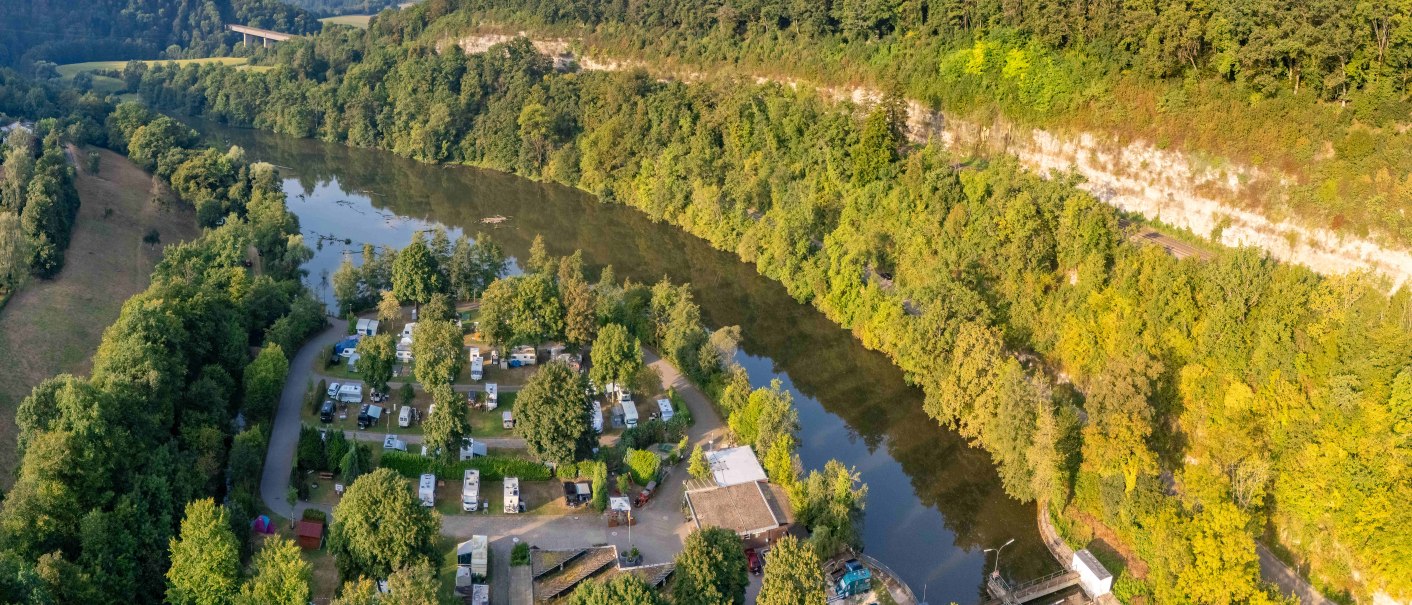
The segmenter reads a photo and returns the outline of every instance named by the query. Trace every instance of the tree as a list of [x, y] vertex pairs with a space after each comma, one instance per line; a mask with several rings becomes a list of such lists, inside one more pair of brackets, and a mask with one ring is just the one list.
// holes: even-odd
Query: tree
[[562, 333], [564, 314], [553, 281], [545, 275], [533, 274], [525, 276], [500, 279], [491, 284], [483, 295], [480, 318], [481, 330], [493, 344], [511, 346], [519, 344], [538, 343], [554, 338]]
[[630, 335], [625, 327], [618, 324], [609, 324], [602, 327], [590, 353], [592, 364], [590, 372], [595, 383], [601, 386], [611, 383], [624, 387], [631, 381], [642, 366], [642, 352], [639, 341]]
[[586, 451], [592, 431], [589, 412], [586, 405], [581, 375], [562, 362], [554, 361], [545, 365], [532, 376], [518, 395], [515, 403], [517, 419], [515, 433], [526, 440], [529, 453], [538, 460], [563, 464], [573, 463], [581, 452]]
[[29, 273], [29, 260], [32, 253], [30, 241], [21, 231], [19, 214], [0, 211], [0, 286], [13, 291], [23, 284]]
[[710, 527], [693, 532], [686, 540], [682, 550], [675, 559], [676, 568], [672, 594], [674, 605], [742, 605], [745, 599], [745, 589], [749, 581], [743, 545], [739, 537], [732, 531], [717, 527]]
[[414, 370], [416, 378], [426, 388], [441, 384], [451, 384], [462, 369], [467, 360], [464, 354], [464, 343], [462, 331], [454, 322], [442, 320], [421, 321], [417, 324], [415, 337], [412, 346], [413, 357], [415, 361]]
[[339, 464], [341, 475], [344, 485], [352, 485], [368, 468], [371, 456], [370, 450], [364, 445], [354, 443], [348, 449], [342, 458]]
[[593, 340], [597, 325], [596, 302], [593, 290], [587, 282], [580, 278], [566, 282], [561, 282], [559, 288], [562, 296], [565, 313], [564, 324], [565, 342], [580, 348]]
[[368, 385], [374, 390], [384, 393], [388, 391], [388, 381], [393, 377], [393, 367], [396, 360], [396, 345], [393, 334], [383, 333], [362, 338], [356, 348], [359, 357], [354, 363], [355, 369]]
[[362, 305], [362, 284], [360, 278], [360, 272], [353, 264], [346, 255], [332, 276], [333, 293], [339, 309], [340, 315], [353, 312]]
[[1127, 492], [1135, 489], [1139, 476], [1157, 471], [1157, 459], [1146, 442], [1152, 431], [1153, 410], [1147, 399], [1151, 389], [1151, 382], [1160, 372], [1160, 365], [1144, 356], [1113, 359], [1106, 369], [1093, 378], [1085, 404], [1090, 420], [1083, 428], [1083, 464], [1101, 475], [1123, 477]]
[[592, 492], [592, 506], [597, 512], [602, 512], [606, 509], [608, 496], [607, 467], [606, 462], [598, 461], [593, 463], [591, 488]]
[[542, 235], [537, 234], [531, 244], [529, 252], [529, 257], [526, 263], [525, 268], [526, 272], [538, 274], [549, 275], [553, 273], [557, 267], [548, 254]]
[[332, 601], [332, 605], [381, 605], [381, 594], [376, 583], [365, 577], [360, 577], [355, 580], [347, 581], [341, 586], [338, 597]]
[[240, 596], [236, 602], [242, 605], [304, 605], [309, 602], [310, 594], [311, 567], [301, 556], [299, 545], [286, 538], [275, 536], [267, 539], [254, 560], [255, 574], [242, 588]]
[[392, 326], [403, 318], [401, 304], [391, 290], [382, 290], [377, 307], [379, 321], [384, 323], [389, 332], [394, 329]]
[[413, 238], [410, 244], [399, 253], [393, 263], [392, 276], [393, 293], [399, 300], [423, 303], [429, 300], [433, 294], [445, 291], [446, 285], [438, 263], [419, 232]]
[[388, 576], [388, 593], [381, 598], [379, 605], [436, 605], [440, 602], [437, 593], [440, 585], [437, 581], [431, 564], [428, 560], [401, 567]]
[[217, 605], [231, 602], [237, 594], [240, 569], [240, 561], [238, 541], [230, 528], [226, 510], [208, 498], [189, 503], [186, 507], [179, 537], [170, 540], [171, 565], [166, 575], [167, 583], [166, 601], [175, 605]]
[[699, 444], [694, 447], [691, 454], [688, 468], [689, 474], [693, 479], [704, 480], [708, 479], [712, 476], [712, 472], [703, 450]]
[[391, 469], [381, 468], [360, 477], [350, 486], [334, 510], [334, 520], [329, 533], [329, 545], [343, 578], [370, 577], [386, 577], [395, 570], [419, 563], [430, 563], [438, 555], [436, 546], [440, 525], [438, 515], [433, 511], [423, 507], [404, 480]]
[[775, 378], [768, 389], [760, 388], [751, 392], [744, 406], [730, 413], [728, 419], [728, 425], [739, 439], [754, 446], [757, 452], [766, 452], [774, 440], [786, 435], [791, 435], [798, 429], [798, 411], [792, 404], [792, 395], [784, 389], [781, 381]]
[[419, 317], [419, 321], [448, 321], [456, 319], [456, 315], [450, 297], [445, 293], [439, 292], [432, 295], [428, 301], [420, 308]]
[[825, 579], [819, 558], [813, 550], [793, 536], [787, 535], [776, 542], [770, 551], [768, 562], [765, 566], [761, 590], [756, 601], [758, 605], [813, 605], [826, 602]]
[[567, 605], [666, 605], [658, 590], [647, 584], [638, 576], [630, 574], [620, 574], [607, 581], [589, 581], [580, 585], [568, 598]]
[[288, 361], [279, 345], [270, 344], [263, 348], [253, 361], [247, 366], [244, 375], [245, 409], [250, 419], [257, 421], [270, 418], [278, 403], [289, 368]]
[[845, 466], [836, 460], [829, 460], [822, 471], [813, 471], [791, 491], [790, 499], [796, 510], [796, 520], [811, 531], [810, 540], [819, 558], [828, 558], [845, 548], [858, 545], [860, 541], [857, 528], [857, 522], [863, 509], [867, 495], [867, 486], [861, 483], [857, 470]]
[[624, 463], [629, 469], [634, 482], [640, 485], [645, 485], [649, 482], [655, 480], [660, 467], [661, 459], [653, 452], [644, 450], [628, 449], [624, 457]]
[[470, 435], [471, 429], [466, 413], [464, 397], [456, 393], [448, 382], [429, 387], [435, 408], [423, 424], [425, 442], [430, 448], [440, 448], [440, 457], [447, 461], [454, 461], [459, 454], [459, 449], [463, 438]]

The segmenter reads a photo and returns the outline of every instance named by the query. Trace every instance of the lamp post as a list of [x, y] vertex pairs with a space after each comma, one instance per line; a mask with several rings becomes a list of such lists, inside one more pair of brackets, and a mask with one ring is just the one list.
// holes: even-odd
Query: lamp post
[[1000, 547], [991, 549], [992, 548], [984, 549], [983, 552], [995, 552], [996, 554], [993, 572], [994, 575], [998, 575], [998, 567], [1000, 552], [1004, 547], [1009, 545], [1016, 540], [1012, 538]]

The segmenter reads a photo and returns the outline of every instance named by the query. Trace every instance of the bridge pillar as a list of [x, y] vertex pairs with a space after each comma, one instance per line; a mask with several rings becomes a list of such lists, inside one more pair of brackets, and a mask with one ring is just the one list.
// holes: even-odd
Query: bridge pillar
[[242, 33], [242, 45], [244, 46], [248, 46], [248, 41], [249, 35], [246, 33]]
[[270, 42], [269, 38], [262, 38], [263, 43], [263, 47], [268, 47]]

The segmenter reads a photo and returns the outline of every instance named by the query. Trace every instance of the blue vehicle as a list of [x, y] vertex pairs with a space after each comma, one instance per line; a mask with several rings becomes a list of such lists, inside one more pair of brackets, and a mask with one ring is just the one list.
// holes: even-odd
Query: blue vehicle
[[844, 562], [842, 566], [833, 572], [832, 578], [836, 595], [845, 598], [866, 593], [872, 590], [871, 581], [871, 571], [854, 558]]

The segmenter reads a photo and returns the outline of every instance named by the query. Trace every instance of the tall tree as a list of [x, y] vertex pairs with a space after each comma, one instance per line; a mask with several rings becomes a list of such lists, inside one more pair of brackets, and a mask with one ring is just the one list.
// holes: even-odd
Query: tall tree
[[676, 557], [675, 581], [672, 586], [673, 605], [742, 605], [745, 600], [745, 590], [749, 581], [742, 541], [733, 531], [717, 527], [710, 527], [695, 531], [686, 539], [683, 549]]
[[379, 600], [379, 605], [438, 605], [440, 601], [438, 594], [439, 586], [431, 563], [426, 560], [417, 563], [401, 567], [388, 576], [388, 593]]
[[464, 351], [464, 339], [460, 328], [452, 321], [423, 321], [418, 323], [412, 347], [412, 351], [415, 362], [414, 370], [417, 380], [426, 387], [452, 383], [467, 361]]
[[617, 324], [607, 324], [600, 330], [590, 354], [592, 365], [590, 372], [592, 378], [600, 387], [613, 382], [624, 388], [642, 367], [642, 352], [639, 342], [629, 334], [626, 328]]
[[381, 468], [360, 477], [350, 486], [335, 508], [329, 536], [329, 546], [342, 577], [348, 579], [360, 577], [386, 577], [395, 570], [411, 565], [431, 562], [437, 555], [436, 545], [441, 521], [435, 512], [423, 507], [406, 482], [391, 469]]
[[629, 574], [619, 574], [606, 581], [589, 581], [580, 585], [568, 598], [567, 605], [666, 605], [660, 592], [635, 575]]
[[208, 498], [195, 501], [187, 505], [178, 538], [173, 538], [170, 543], [171, 565], [167, 575], [166, 601], [174, 605], [218, 605], [233, 602], [239, 589], [240, 559], [238, 541], [231, 530], [226, 510]]
[[455, 461], [459, 453], [459, 448], [463, 438], [470, 435], [471, 429], [466, 413], [465, 397], [455, 392], [449, 382], [429, 387], [435, 408], [423, 425], [425, 442], [430, 447], [439, 449], [441, 459], [448, 461]]
[[571, 463], [586, 450], [592, 430], [581, 375], [562, 362], [554, 361], [545, 365], [531, 377], [516, 399], [516, 434], [525, 439], [530, 454], [538, 460], [563, 464]]
[[393, 263], [392, 272], [392, 291], [399, 300], [423, 303], [429, 300], [433, 294], [445, 291], [445, 281], [436, 257], [432, 254], [419, 232], [413, 238], [410, 244], [399, 252]]
[[396, 345], [393, 334], [383, 333], [372, 336], [365, 337], [359, 341], [356, 350], [359, 356], [354, 365], [357, 372], [372, 389], [384, 393], [388, 393], [388, 382], [392, 377], [392, 373], [396, 358]]
[[245, 409], [252, 420], [257, 421], [270, 418], [277, 406], [289, 368], [289, 363], [279, 345], [270, 344], [263, 348], [253, 361], [248, 365], [244, 373]]
[[267, 539], [254, 560], [255, 575], [243, 586], [237, 603], [241, 605], [304, 605], [310, 601], [310, 582], [313, 574], [309, 563], [303, 560], [299, 546], [287, 538], [275, 536]]
[[481, 330], [494, 344], [509, 346], [520, 344], [540, 343], [559, 336], [563, 330], [564, 313], [553, 280], [546, 276], [537, 274], [503, 279], [493, 282], [483, 295], [480, 318]]
[[759, 605], [814, 605], [828, 601], [825, 589], [826, 583], [821, 562], [813, 550], [793, 536], [787, 535], [776, 542], [770, 551], [768, 562], [765, 566], [761, 590], [755, 602]]
[[386, 328], [389, 332], [394, 329], [393, 325], [403, 319], [403, 315], [400, 302], [391, 290], [382, 290], [377, 307], [379, 321], [386, 324]]

